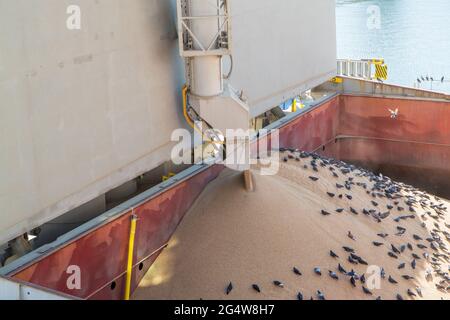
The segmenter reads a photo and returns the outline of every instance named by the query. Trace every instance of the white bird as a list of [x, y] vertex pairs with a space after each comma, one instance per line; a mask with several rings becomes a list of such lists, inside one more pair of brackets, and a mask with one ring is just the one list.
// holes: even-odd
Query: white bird
[[389, 108], [389, 112], [391, 113], [391, 118], [393, 119], [397, 119], [399, 113], [399, 109], [397, 108], [395, 111], [390, 109]]

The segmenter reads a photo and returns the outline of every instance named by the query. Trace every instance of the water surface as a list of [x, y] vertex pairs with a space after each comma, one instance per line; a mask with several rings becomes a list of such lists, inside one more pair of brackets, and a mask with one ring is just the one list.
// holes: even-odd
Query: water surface
[[[389, 67], [389, 78], [388, 82], [402, 85], [413, 86], [419, 76], [432, 77], [439, 82], [433, 83], [433, 90], [450, 92], [450, 4], [450, 0], [336, 0], [338, 53], [338, 58], [351, 58], [355, 59], [372, 58], [384, 58]], [[367, 11], [369, 7], [374, 5], [380, 7], [380, 28], [369, 29], [367, 23], [370, 16]], [[425, 82], [420, 87], [427, 89], [431, 89], [431, 82]], [[443, 75], [449, 83], [440, 83]]]

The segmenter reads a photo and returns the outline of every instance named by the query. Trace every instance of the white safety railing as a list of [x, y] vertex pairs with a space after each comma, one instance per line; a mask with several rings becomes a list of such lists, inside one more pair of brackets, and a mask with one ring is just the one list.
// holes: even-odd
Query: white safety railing
[[337, 76], [343, 76], [350, 77], [367, 80], [387, 80], [388, 76], [388, 70], [385, 64], [383, 59], [364, 59], [360, 60], [342, 59], [337, 60]]

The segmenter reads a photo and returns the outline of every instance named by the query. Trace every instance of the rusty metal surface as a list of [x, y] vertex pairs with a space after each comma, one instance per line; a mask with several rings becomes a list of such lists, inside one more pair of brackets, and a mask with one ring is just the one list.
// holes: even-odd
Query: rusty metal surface
[[326, 147], [324, 154], [349, 162], [361, 161], [363, 162], [383, 164], [394, 164], [404, 166], [428, 169], [450, 170], [450, 145], [442, 145], [434, 144], [405, 142], [393, 140], [375, 139], [356, 137], [338, 137], [335, 141], [329, 143]]
[[[104, 299], [123, 299], [123, 284], [126, 267], [126, 262], [131, 211], [115, 220], [91, 232], [79, 239], [63, 247], [25, 269], [14, 274], [14, 278], [49, 288], [81, 298]], [[167, 243], [184, 215], [209, 182], [217, 177], [221, 170], [222, 166], [213, 166], [206, 170], [136, 208], [134, 213], [138, 215], [139, 220], [136, 235], [136, 248], [134, 261], [139, 262], [144, 259], [142, 269], [136, 264], [133, 280], [134, 289], [159, 253], [162, 246]], [[66, 272], [68, 267], [73, 265], [79, 266], [81, 270], [81, 290], [69, 290], [67, 286], [67, 280], [69, 276]]]
[[[411, 168], [415, 166], [432, 170], [438, 169], [448, 173], [450, 134], [450, 103], [387, 98], [376, 98], [345, 95], [334, 97], [280, 126], [280, 146], [297, 148], [309, 151], [318, 151], [329, 156], [357, 163], [395, 165]], [[70, 243], [30, 266], [14, 274], [15, 278], [83, 298], [98, 299], [121, 299], [123, 294], [124, 276], [129, 229], [129, 217], [129, 213], [101, 227]], [[139, 218], [137, 233], [135, 258], [136, 264], [133, 274], [133, 290], [162, 250], [162, 246], [167, 242], [186, 212], [206, 185], [220, 173], [222, 167], [215, 166], [167, 191], [156, 198], [144, 203], [136, 208], [135, 212]], [[82, 290], [75, 293], [67, 289], [66, 283], [67, 275], [66, 270], [69, 265], [80, 265], [82, 269]], [[395, 120], [390, 118], [389, 109], [400, 108], [399, 117]]]
[[[450, 102], [422, 101], [411, 99], [377, 98], [344, 95], [340, 97], [340, 111], [339, 130], [338, 135], [345, 135], [367, 137], [375, 137], [379, 138], [430, 143], [445, 144], [450, 144]], [[399, 113], [397, 119], [391, 119], [389, 109], [394, 110], [399, 109]]]
[[434, 194], [445, 198], [450, 199], [450, 146], [421, 143], [412, 143], [389, 140], [372, 139], [352, 137], [339, 138], [327, 145], [324, 154], [365, 168], [377, 173], [381, 173], [394, 179], [400, 181], [410, 184]]
[[280, 128], [280, 147], [285, 147], [296, 148], [307, 151], [312, 151], [334, 139], [338, 132], [339, 124], [339, 97], [337, 96], [330, 100], [298, 117], [297, 119]]

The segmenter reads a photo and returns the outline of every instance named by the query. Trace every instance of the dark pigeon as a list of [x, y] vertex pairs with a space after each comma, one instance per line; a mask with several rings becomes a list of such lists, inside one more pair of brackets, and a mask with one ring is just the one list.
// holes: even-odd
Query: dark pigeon
[[233, 285], [230, 281], [230, 283], [226, 289], [226, 295], [228, 295], [232, 292], [233, 288]]
[[255, 284], [252, 285], [253, 290], [254, 290], [259, 293], [261, 293], [261, 290], [259, 286]]

